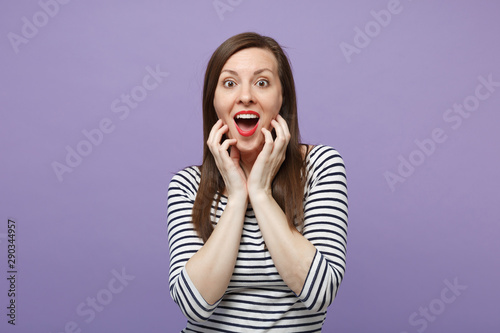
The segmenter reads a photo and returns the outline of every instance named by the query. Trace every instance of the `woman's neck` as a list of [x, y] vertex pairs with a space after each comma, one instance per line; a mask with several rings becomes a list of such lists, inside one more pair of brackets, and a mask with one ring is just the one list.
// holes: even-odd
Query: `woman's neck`
[[[259, 151], [261, 150], [242, 153], [244, 152], [240, 152], [240, 165], [244, 172], [247, 177], [250, 173], [252, 169], [254, 163], [261, 151]], [[301, 144], [301, 148], [302, 158], [305, 159], [307, 155], [312, 149], [314, 146], [309, 145]]]
[[258, 156], [260, 152], [261, 151], [258, 151], [254, 152], [240, 153], [240, 165], [244, 172], [247, 177], [248, 177], [250, 173], [254, 163]]

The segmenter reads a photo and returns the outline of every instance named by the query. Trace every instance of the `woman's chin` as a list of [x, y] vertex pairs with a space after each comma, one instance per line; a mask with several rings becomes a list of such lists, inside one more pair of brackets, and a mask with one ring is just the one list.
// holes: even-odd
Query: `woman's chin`
[[261, 141], [258, 137], [246, 137], [238, 139], [236, 146], [236, 147], [242, 154], [255, 153], [259, 153], [262, 149], [264, 142], [263, 137]]

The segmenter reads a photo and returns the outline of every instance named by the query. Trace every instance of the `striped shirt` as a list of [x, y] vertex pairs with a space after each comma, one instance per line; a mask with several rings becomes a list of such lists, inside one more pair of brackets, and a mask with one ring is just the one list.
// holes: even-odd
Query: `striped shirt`
[[[307, 157], [307, 177], [304, 200], [304, 226], [300, 231], [317, 249], [301, 293], [297, 295], [286, 285], [280, 276], [266, 247], [252, 208], [249, 204], [246, 212], [238, 256], [232, 277], [224, 296], [213, 305], [207, 303], [191, 281], [185, 269], [185, 264], [203, 245], [202, 239], [198, 237], [191, 221], [191, 214], [200, 180], [200, 173], [198, 167], [189, 167], [177, 173], [171, 180], [168, 191], [168, 237], [170, 257], [169, 287], [171, 296], [188, 319], [186, 328], [181, 332], [196, 332], [200, 333], [217, 332], [320, 332], [327, 313], [327, 307], [332, 303], [344, 275], [347, 234], [347, 193], [345, 167], [342, 158], [335, 149], [319, 144], [313, 148]], [[227, 203], [227, 198], [223, 195], [217, 207], [213, 202], [212, 212], [216, 212], [214, 226], [220, 217]]]

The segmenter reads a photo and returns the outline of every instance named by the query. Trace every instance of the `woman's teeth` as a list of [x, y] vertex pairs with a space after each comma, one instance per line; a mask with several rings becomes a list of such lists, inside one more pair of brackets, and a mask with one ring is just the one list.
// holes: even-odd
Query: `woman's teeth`
[[236, 119], [257, 119], [260, 118], [256, 115], [252, 114], [238, 114], [240, 115], [236, 115]]

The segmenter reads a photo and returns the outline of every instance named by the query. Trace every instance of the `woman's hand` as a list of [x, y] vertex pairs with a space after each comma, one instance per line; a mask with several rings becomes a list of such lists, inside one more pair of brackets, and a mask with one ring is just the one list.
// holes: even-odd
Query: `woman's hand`
[[[246, 182], [246, 178], [244, 172], [240, 166], [240, 153], [236, 147], [237, 139], [227, 139], [221, 144], [222, 135], [228, 132], [228, 124], [223, 124], [222, 120], [219, 119], [212, 128], [207, 141], [207, 144], [215, 160], [217, 166], [223, 178], [227, 192], [229, 198], [237, 198], [241, 200], [246, 200], [248, 196]], [[228, 150], [231, 145], [232, 146], [229, 154]]]
[[276, 132], [276, 139], [273, 141], [270, 131], [266, 129], [261, 130], [265, 137], [265, 143], [261, 152], [258, 156], [248, 177], [247, 184], [250, 201], [264, 241], [281, 278], [296, 295], [300, 295], [309, 272], [316, 252], [316, 247], [295, 228], [291, 228], [283, 210], [272, 196], [272, 182], [286, 157], [286, 149], [290, 140], [290, 133], [286, 122], [279, 114], [277, 118], [271, 122]]
[[[204, 244], [186, 263], [186, 272], [196, 288], [203, 297], [197, 308], [206, 311], [206, 317], [202, 317], [190, 306], [199, 318], [206, 320], [212, 311], [210, 305], [215, 305], [225, 293], [231, 280], [238, 256], [248, 199], [245, 174], [240, 166], [240, 155], [235, 146], [237, 139], [228, 139], [221, 143], [222, 135], [228, 132], [228, 127], [219, 119], [212, 128], [207, 141], [207, 145], [214, 157], [217, 167], [223, 178], [228, 196], [228, 201], [217, 223], [217, 227], [213, 231], [208, 239]], [[227, 152], [231, 146], [230, 153]]]
[[291, 136], [286, 122], [279, 114], [276, 119], [271, 121], [271, 124], [274, 128], [276, 132], [276, 138], [274, 142], [270, 131], [264, 128], [261, 130], [265, 138], [265, 142], [262, 150], [258, 156], [247, 179], [247, 188], [250, 197], [261, 194], [272, 196], [272, 182], [282, 164], [285, 159], [287, 147]]

